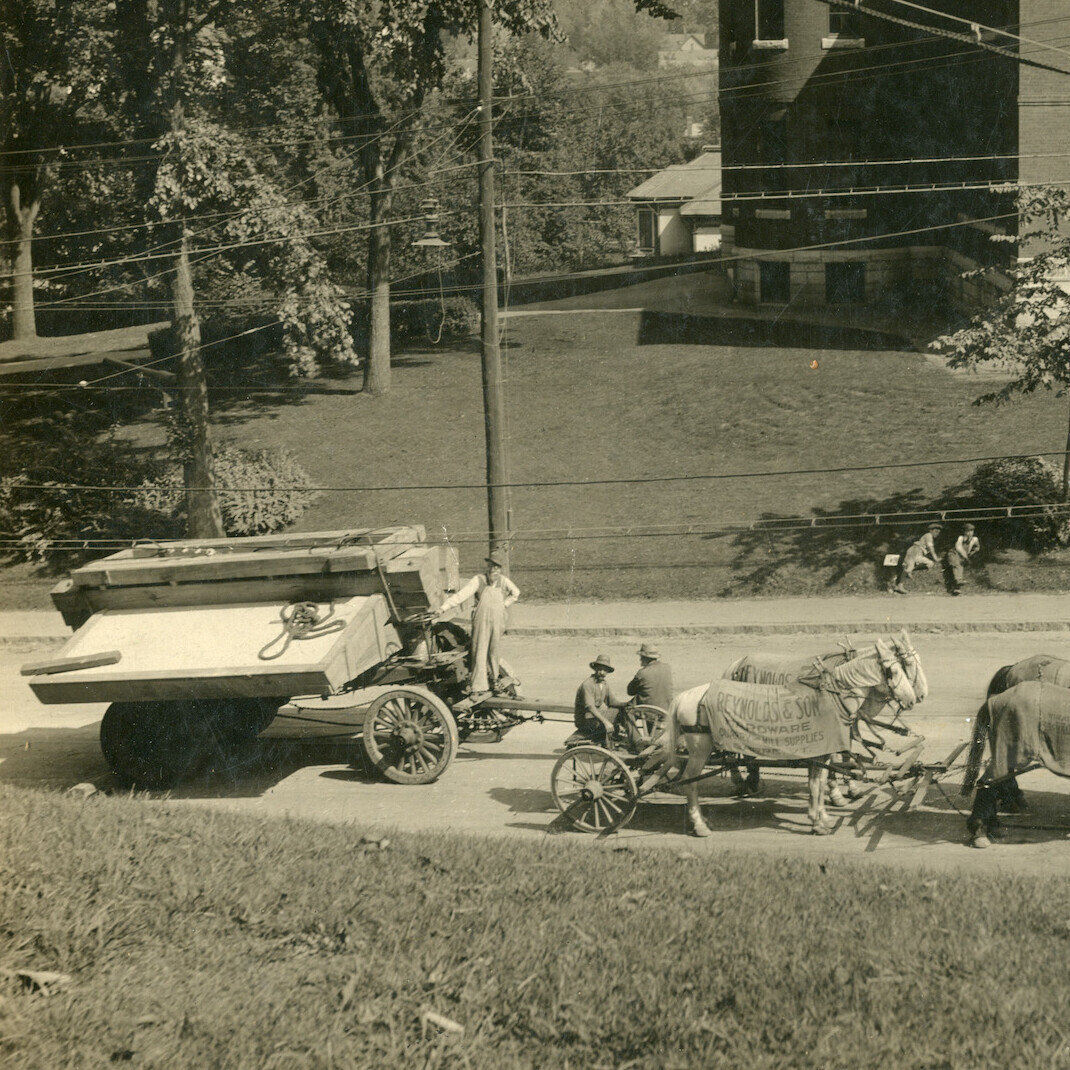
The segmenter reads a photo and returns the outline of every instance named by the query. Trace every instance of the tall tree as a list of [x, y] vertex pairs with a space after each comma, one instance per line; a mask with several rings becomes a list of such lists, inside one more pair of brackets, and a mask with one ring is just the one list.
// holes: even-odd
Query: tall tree
[[[995, 361], [1012, 377], [1002, 388], [979, 397], [977, 403], [998, 402], [1042, 389], [1067, 397], [1070, 388], [1070, 193], [1055, 187], [1023, 188], [1018, 197], [1019, 235], [994, 235], [994, 240], [1017, 243], [1023, 252], [1032, 254], [1019, 260], [1017, 266], [1006, 270], [1013, 284], [990, 306], [976, 315], [967, 327], [933, 341], [932, 348], [948, 355], [950, 367], [969, 368]], [[1062, 479], [1062, 499], [1070, 502], [1070, 422], [1069, 418]]]
[[115, 0], [115, 14], [121, 33], [116, 59], [125, 74], [132, 125], [154, 140], [151, 162], [145, 173], [150, 213], [155, 223], [153, 243], [160, 250], [170, 294], [173, 348], [177, 361], [178, 416], [175, 441], [184, 463], [189, 536], [212, 537], [223, 534], [218, 500], [195, 282], [195, 257], [230, 256], [233, 270], [252, 274], [273, 294], [294, 372], [310, 372], [319, 358], [356, 362], [349, 326], [350, 310], [340, 290], [332, 284], [310, 236], [316, 228], [312, 215], [271, 177], [273, 159], [234, 120], [242, 115], [229, 95], [235, 53], [247, 50], [263, 28], [263, 19], [281, 7], [241, 0]]
[[[390, 214], [402, 169], [413, 153], [420, 114], [428, 95], [442, 86], [447, 70], [447, 44], [450, 36], [472, 39], [478, 27], [479, 4], [491, 0], [445, 0], [431, 5], [424, 0], [314, 0], [310, 24], [322, 58], [321, 72], [326, 96], [349, 133], [359, 139], [362, 179], [370, 198], [367, 282], [368, 302], [368, 350], [363, 389], [371, 394], [382, 393], [390, 387]], [[495, 24], [510, 34], [538, 33], [550, 37], [559, 33], [551, 0], [498, 0], [492, 5]], [[672, 18], [676, 13], [656, 0], [631, 0], [631, 6], [659, 18]]]
[[52, 0], [21, 0], [17, 3], [0, 4], [0, 41], [4, 46], [0, 64], [0, 193], [4, 202], [5, 258], [11, 265], [12, 330], [14, 339], [35, 338], [37, 331], [34, 301], [33, 239], [58, 158], [59, 150], [104, 135], [110, 128], [104, 53], [109, 46], [110, 28], [106, 5], [92, 0], [69, 0], [59, 5]]

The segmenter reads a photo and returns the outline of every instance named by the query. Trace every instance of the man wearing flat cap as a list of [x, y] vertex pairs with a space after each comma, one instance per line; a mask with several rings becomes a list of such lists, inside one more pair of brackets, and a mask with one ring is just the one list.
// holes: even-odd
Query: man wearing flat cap
[[644, 642], [638, 650], [640, 667], [627, 686], [627, 692], [640, 705], [652, 705], [667, 711], [673, 697], [672, 671], [669, 665], [660, 659], [660, 652], [655, 644]]
[[613, 732], [615, 711], [627, 705], [628, 699], [619, 699], [612, 694], [606, 678], [614, 669], [607, 655], [600, 654], [589, 664], [593, 674], [582, 682], [576, 694], [574, 712], [574, 717], [577, 733], [603, 747]]
[[909, 546], [901, 559], [896, 584], [890, 588], [893, 593], [908, 594], [907, 586], [915, 569], [930, 569], [940, 561], [935, 545], [935, 540], [942, 530], [942, 524], [934, 522], [929, 524], [927, 531]]
[[961, 534], [957, 538], [954, 546], [948, 550], [946, 559], [949, 573], [949, 590], [952, 595], [959, 595], [965, 583], [965, 574], [966, 566], [980, 550], [980, 543], [975, 533], [975, 527], [973, 523], [968, 522], [963, 525]]
[[468, 687], [473, 697], [501, 688], [500, 644], [505, 625], [506, 610], [519, 599], [520, 591], [504, 573], [505, 556], [493, 551], [485, 560], [485, 571], [475, 576], [443, 602], [435, 616], [442, 619], [470, 598], [475, 598], [471, 628], [471, 673]]

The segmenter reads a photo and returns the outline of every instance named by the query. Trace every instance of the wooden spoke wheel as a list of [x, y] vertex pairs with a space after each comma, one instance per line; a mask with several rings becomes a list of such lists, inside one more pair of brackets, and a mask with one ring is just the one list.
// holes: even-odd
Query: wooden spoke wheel
[[121, 702], [110, 705], [101, 721], [100, 740], [103, 755], [120, 787], [150, 790], [163, 790], [194, 774], [203, 762], [212, 736], [212, 703], [197, 701], [172, 702]]
[[424, 784], [432, 782], [446, 770], [458, 746], [458, 733], [456, 724], [448, 707], [432, 693], [422, 688], [394, 689], [377, 697], [368, 708], [363, 729], [363, 740], [368, 759], [389, 780], [403, 784]]
[[663, 732], [667, 715], [666, 711], [657, 706], [640, 704], [633, 707], [630, 711], [634, 727], [642, 742], [649, 743], [659, 738]]
[[556, 762], [551, 775], [551, 789], [554, 802], [575, 828], [584, 831], [603, 832], [622, 827], [633, 817], [638, 801], [638, 791], [632, 774], [623, 761], [613, 753], [593, 745], [584, 745], [567, 750]]

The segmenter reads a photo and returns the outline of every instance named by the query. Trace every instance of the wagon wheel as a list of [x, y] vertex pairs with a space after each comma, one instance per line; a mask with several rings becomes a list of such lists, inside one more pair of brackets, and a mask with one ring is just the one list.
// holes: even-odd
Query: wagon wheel
[[649, 743], [660, 736], [664, 728], [664, 724], [667, 714], [662, 708], [652, 705], [639, 704], [631, 708], [630, 712], [633, 719], [633, 723], [643, 743]]
[[421, 688], [408, 688], [389, 691], [376, 698], [368, 708], [363, 727], [363, 740], [368, 759], [387, 779], [403, 784], [425, 784], [434, 781], [448, 766], [458, 746], [457, 726], [447, 706], [432, 693]]
[[551, 790], [555, 804], [574, 826], [583, 831], [602, 832], [623, 827], [634, 814], [638, 799], [638, 792], [632, 773], [619, 757], [597, 746], [586, 745], [569, 749], [556, 762], [551, 775]]
[[179, 702], [119, 702], [109, 706], [101, 722], [100, 739], [102, 754], [121, 787], [151, 790], [167, 789], [195, 773], [203, 761], [211, 736], [212, 704], [200, 701]]

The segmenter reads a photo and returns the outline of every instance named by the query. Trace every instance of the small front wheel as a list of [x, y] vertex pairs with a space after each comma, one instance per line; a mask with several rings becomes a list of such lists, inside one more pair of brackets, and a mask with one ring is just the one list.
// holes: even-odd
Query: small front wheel
[[368, 708], [363, 727], [363, 740], [368, 759], [387, 779], [402, 784], [426, 784], [435, 780], [448, 766], [459, 745], [457, 727], [449, 708], [432, 693], [421, 688], [408, 688], [389, 691], [377, 697]]
[[554, 802], [575, 828], [583, 831], [604, 832], [624, 827], [633, 815], [638, 801], [638, 790], [631, 772], [618, 756], [597, 746], [583, 745], [566, 751], [556, 762], [551, 775], [551, 789]]

